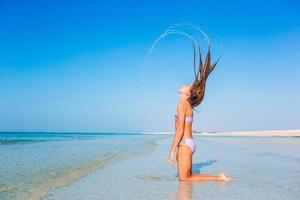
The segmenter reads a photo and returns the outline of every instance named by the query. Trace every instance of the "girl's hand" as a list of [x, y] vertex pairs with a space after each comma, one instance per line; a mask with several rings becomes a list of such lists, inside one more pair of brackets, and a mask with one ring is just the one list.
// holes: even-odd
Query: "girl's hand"
[[174, 151], [170, 152], [168, 160], [168, 165], [171, 166], [174, 164], [175, 164], [175, 160], [173, 159], [174, 157], [174, 152], [172, 152]]

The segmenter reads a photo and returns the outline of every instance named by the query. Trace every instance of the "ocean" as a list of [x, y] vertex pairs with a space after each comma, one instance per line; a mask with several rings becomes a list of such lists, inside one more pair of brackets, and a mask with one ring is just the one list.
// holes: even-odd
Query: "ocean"
[[145, 134], [126, 134], [106, 133], [98, 134], [76, 133], [0, 133], [0, 200], [35, 200], [42, 199], [46, 200], [107, 199], [254, 199], [299, 199], [300, 193], [300, 137], [206, 137], [194, 136], [197, 148], [193, 158], [193, 173], [202, 173], [216, 175], [222, 171], [234, 177], [235, 180], [227, 183], [221, 182], [178, 182], [177, 166], [170, 167], [166, 164], [173, 135]]

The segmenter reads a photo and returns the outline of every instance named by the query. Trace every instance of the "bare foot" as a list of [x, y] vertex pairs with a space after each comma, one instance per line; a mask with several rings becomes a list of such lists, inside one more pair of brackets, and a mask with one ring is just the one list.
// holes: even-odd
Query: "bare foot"
[[219, 176], [220, 180], [225, 181], [229, 181], [233, 179], [229, 176], [226, 176], [225, 173], [220, 173]]

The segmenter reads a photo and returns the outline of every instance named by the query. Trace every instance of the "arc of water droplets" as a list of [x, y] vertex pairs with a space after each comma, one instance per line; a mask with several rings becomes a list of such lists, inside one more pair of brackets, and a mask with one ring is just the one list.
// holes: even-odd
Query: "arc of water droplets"
[[180, 34], [185, 36], [189, 38], [193, 43], [194, 47], [197, 46], [195, 47], [199, 48], [199, 45], [197, 40], [193, 37], [185, 32], [181, 30], [178, 30], [177, 27], [183, 26], [187, 26], [192, 28], [196, 30], [201, 33], [204, 37], [207, 44], [208, 45], [210, 44], [210, 40], [207, 34], [203, 31], [197, 26], [189, 23], [178, 23], [168, 27], [165, 32], [158, 37], [151, 46], [148, 52], [144, 61], [142, 73], [142, 81], [144, 78], [145, 74], [146, 74], [148, 69], [147, 65], [146, 65], [148, 61], [151, 54], [155, 48], [158, 42], [162, 39], [168, 35], [173, 34]]
[[168, 35], [172, 32], [174, 31], [178, 31], [178, 32], [182, 33], [190, 39], [192, 39], [195, 43], [196, 41], [196, 43], [198, 47], [198, 42], [192, 36], [181, 30], [177, 29], [177, 27], [182, 26], [188, 26], [195, 29], [196, 30], [201, 33], [204, 37], [207, 44], [208, 45], [210, 44], [210, 40], [207, 34], [198, 27], [192, 24], [186, 23], [177, 23], [177, 24], [169, 26], [164, 33], [159, 36], [154, 42], [151, 46], [147, 54], [146, 58], [152, 53], [156, 46], [159, 41]]
[[146, 64], [147, 64], [151, 54], [155, 48], [157, 43], [162, 39], [167, 36], [173, 34], [177, 34], [182, 35], [188, 38], [193, 44], [195, 46], [198, 48], [200, 48], [198, 43], [196, 39], [190, 35], [183, 31], [175, 29], [171, 29], [174, 28], [171, 26], [162, 34], [157, 38], [151, 46], [148, 52], [144, 62], [143, 67], [141, 82], [142, 82], [141, 86], [142, 91], [144, 89], [143, 86], [144, 86], [143, 83], [144, 77], [147, 72], [148, 68]]
[[201, 33], [204, 37], [207, 44], [208, 46], [210, 43], [210, 39], [207, 34], [203, 31], [197, 26], [189, 23], [177, 23], [173, 26], [169, 26], [171, 27], [182, 26], [188, 26], [195, 29], [196, 30]]
[[[201, 33], [204, 37], [207, 44], [208, 45], [210, 45], [211, 41], [210, 43], [210, 38], [208, 36], [202, 29], [197, 26], [193, 24], [187, 23], [178, 23], [174, 25], [177, 26], [187, 26], [192, 28], [196, 30]], [[215, 36], [215, 40], [216, 38], [220, 44], [219, 47], [220, 45], [220, 55], [221, 53], [220, 58], [222, 55], [223, 50], [223, 46], [224, 46], [222, 41], [217, 35], [212, 32], [209, 32]]]
[[[210, 40], [207, 34], [198, 27], [192, 24], [186, 23], [178, 23], [176, 24], [171, 26], [167, 28], [165, 32], [160, 35], [154, 42], [151, 46], [149, 50], [146, 55], [146, 57], [144, 61], [143, 66], [141, 80], [141, 91], [145, 90], [144, 89], [143, 81], [145, 77], [144, 77], [147, 72], [148, 68], [146, 64], [147, 64], [151, 54], [160, 40], [169, 35], [173, 34], [177, 34], [182, 35], [186, 37], [190, 40], [192, 41], [194, 49], [196, 46], [198, 49], [200, 48], [197, 40], [192, 36], [181, 30], [177, 29], [177, 27], [182, 26], [187, 26], [192, 28], [196, 30], [201, 33], [204, 37], [207, 44], [208, 45], [210, 44]], [[144, 97], [142, 93], [141, 98], [141, 108], [142, 108], [144, 103], [143, 99]], [[194, 65], [195, 67], [195, 63], [194, 61]]]
[[162, 39], [167, 36], [173, 34], [179, 34], [185, 36], [192, 41], [193, 45], [197, 47], [198, 48], [200, 48], [198, 43], [196, 39], [190, 35], [183, 31], [174, 29], [168, 29], [157, 39], [156, 39], [152, 46], [150, 48], [147, 54], [144, 64], [143, 75], [147, 72], [148, 69], [146, 64], [147, 64], [148, 61], [151, 54], [155, 48], [157, 43]]

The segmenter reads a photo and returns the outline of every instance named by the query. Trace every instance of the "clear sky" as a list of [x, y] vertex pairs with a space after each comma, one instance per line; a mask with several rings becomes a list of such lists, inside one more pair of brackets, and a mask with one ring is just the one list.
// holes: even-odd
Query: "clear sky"
[[[222, 58], [218, 66], [208, 79], [205, 99], [194, 114], [194, 130], [215, 131], [267, 130], [274, 129], [300, 129], [300, 11], [300, 4], [296, 1], [283, 0], [269, 1], [174, 1], [88, 1], [58, 1], [54, 0], [24, 1], [0, 1], [0, 131], [46, 131], [111, 132], [174, 131], [174, 114], [178, 100], [177, 89], [183, 84], [193, 82], [192, 50], [191, 43], [180, 35], [164, 38], [157, 46], [148, 63], [149, 70], [143, 80], [141, 77], [144, 59], [151, 44], [169, 26], [176, 23], [191, 23], [204, 28], [223, 44]], [[146, 86], [141, 88], [141, 82]]]

